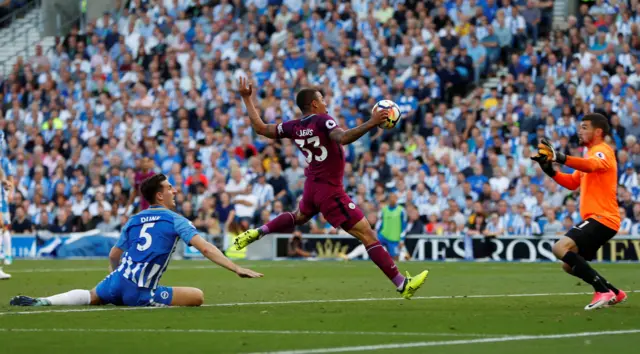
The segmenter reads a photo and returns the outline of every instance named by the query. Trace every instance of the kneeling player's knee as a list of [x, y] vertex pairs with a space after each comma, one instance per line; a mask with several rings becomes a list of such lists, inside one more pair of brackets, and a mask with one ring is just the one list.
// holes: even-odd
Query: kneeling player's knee
[[198, 289], [194, 289], [193, 304], [193, 306], [200, 306], [204, 304], [204, 294], [202, 290]]
[[571, 266], [570, 265], [566, 263], [562, 263], [562, 269], [569, 274], [573, 274], [573, 270]]

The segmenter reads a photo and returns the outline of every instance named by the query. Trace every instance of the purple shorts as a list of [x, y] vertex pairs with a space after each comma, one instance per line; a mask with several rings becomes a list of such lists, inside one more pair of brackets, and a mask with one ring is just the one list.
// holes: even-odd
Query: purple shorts
[[303, 195], [299, 205], [300, 212], [309, 217], [315, 216], [318, 212], [322, 213], [325, 219], [335, 228], [341, 228], [346, 231], [352, 229], [358, 222], [364, 218], [364, 213], [360, 210], [346, 193], [343, 186], [336, 186], [323, 182], [313, 181], [307, 179], [304, 186]]

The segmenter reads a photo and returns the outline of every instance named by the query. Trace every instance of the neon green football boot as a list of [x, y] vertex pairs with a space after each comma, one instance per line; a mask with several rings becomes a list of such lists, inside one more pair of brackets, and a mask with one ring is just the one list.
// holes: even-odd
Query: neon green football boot
[[403, 288], [400, 292], [403, 298], [409, 300], [415, 293], [425, 282], [428, 275], [429, 271], [426, 270], [413, 277], [408, 273], [410, 272], [406, 272], [406, 280]]
[[260, 229], [249, 229], [241, 234], [241, 235], [235, 238], [234, 243], [237, 250], [241, 250], [246, 247], [260, 238], [261, 234]]

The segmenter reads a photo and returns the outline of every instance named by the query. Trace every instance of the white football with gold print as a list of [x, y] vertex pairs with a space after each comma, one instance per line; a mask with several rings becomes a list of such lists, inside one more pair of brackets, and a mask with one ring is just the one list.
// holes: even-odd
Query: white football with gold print
[[384, 129], [390, 129], [394, 128], [401, 119], [401, 115], [400, 110], [398, 106], [394, 101], [388, 100], [380, 100], [374, 105], [372, 112], [374, 112], [377, 110], [389, 110], [389, 115], [386, 121], [380, 124], [379, 126]]

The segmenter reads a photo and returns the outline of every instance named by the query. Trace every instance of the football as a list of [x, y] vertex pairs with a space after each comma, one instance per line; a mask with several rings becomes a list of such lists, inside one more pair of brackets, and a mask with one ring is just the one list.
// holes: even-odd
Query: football
[[373, 108], [372, 113], [376, 110], [384, 109], [389, 110], [389, 115], [386, 122], [381, 123], [380, 127], [384, 129], [390, 129], [394, 128], [401, 118], [401, 114], [398, 105], [394, 102], [390, 100], [382, 100], [377, 102]]

